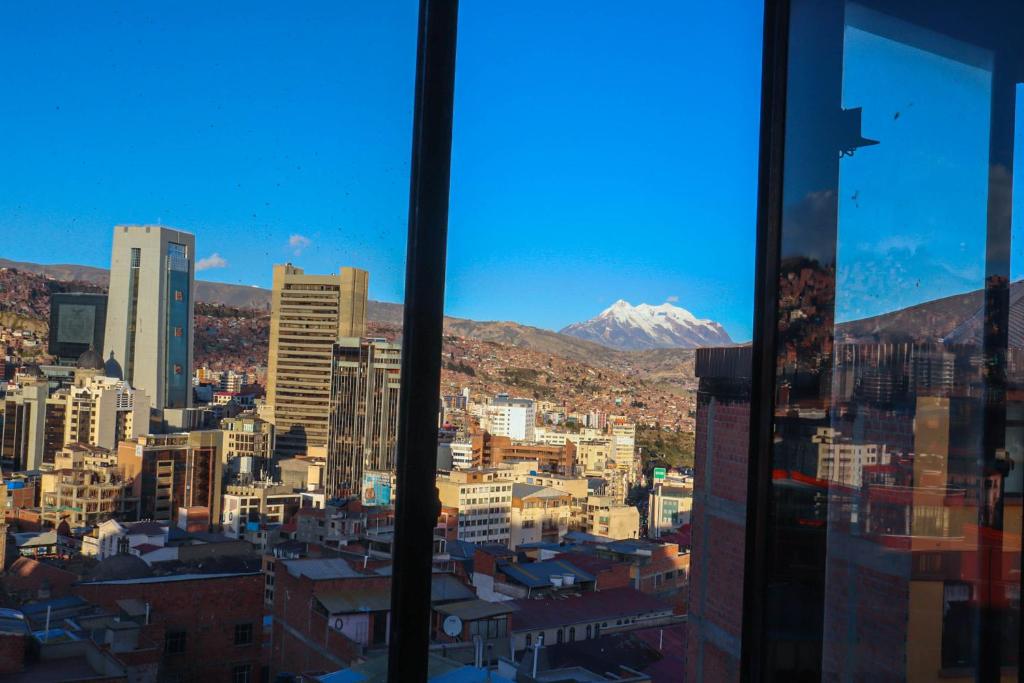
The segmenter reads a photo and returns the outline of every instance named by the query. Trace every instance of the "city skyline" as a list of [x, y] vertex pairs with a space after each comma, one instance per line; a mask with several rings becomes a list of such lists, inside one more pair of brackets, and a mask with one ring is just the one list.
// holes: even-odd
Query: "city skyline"
[[[347, 263], [373, 272], [372, 299], [402, 300], [410, 144], [416, 7], [411, 3], [384, 7], [310, 6], [301, 17], [257, 5], [224, 37], [217, 30], [233, 10], [140, 14], [116, 5], [101, 13], [69, 9], [54, 18], [42, 8], [10, 8], [5, 25], [26, 29], [4, 39], [0, 57], [15, 67], [3, 75], [5, 86], [24, 95], [0, 115], [5, 127], [16, 131], [1, 180], [9, 190], [0, 201], [6, 229], [38, 235], [4, 254], [14, 260], [106, 266], [108, 233], [115, 223], [161, 223], [197, 234], [197, 278], [269, 288], [272, 264], [290, 261], [310, 272], [328, 273]], [[656, 304], [673, 299], [699, 317], [716, 319], [739, 341], [750, 337], [760, 26], [760, 8], [721, 7], [698, 16], [665, 3], [639, 18], [606, 3], [585, 14], [538, 4], [510, 10], [481, 5], [463, 7], [454, 137], [447, 313], [476, 320], [509, 320], [554, 330], [597, 314], [618, 299]], [[741, 32], [727, 51], [704, 29], [738, 19]], [[698, 56], [716, 59], [716, 77], [687, 67]], [[41, 50], [29, 51], [25, 39], [41, 32], [54, 38]], [[55, 255], [51, 248], [81, 234], [72, 253]], [[623, 32], [634, 36], [616, 54], [604, 49]], [[693, 90], [715, 93], [705, 101], [688, 97]], [[725, 68], [734, 87], [716, 86]], [[623, 240], [641, 230], [645, 240]]]

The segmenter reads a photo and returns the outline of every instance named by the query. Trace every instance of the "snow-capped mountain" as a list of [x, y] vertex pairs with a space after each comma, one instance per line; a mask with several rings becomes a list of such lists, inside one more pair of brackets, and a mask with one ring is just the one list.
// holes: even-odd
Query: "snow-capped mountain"
[[704, 346], [729, 345], [733, 343], [728, 334], [720, 324], [712, 320], [699, 319], [683, 308], [667, 303], [655, 306], [644, 304], [634, 306], [623, 300], [619, 300], [596, 317], [586, 321], [572, 324], [559, 332], [621, 350], [634, 350], [658, 348], [694, 348]]

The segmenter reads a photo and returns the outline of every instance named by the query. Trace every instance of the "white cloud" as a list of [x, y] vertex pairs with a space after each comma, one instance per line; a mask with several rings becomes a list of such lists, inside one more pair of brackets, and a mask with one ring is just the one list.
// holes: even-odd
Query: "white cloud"
[[679, 297], [676, 295], [671, 295], [666, 298], [666, 302], [671, 303], [676, 303], [679, 301]]
[[228, 266], [228, 261], [215, 252], [209, 256], [198, 260], [195, 267], [195, 271], [202, 271], [215, 268], [224, 268]]
[[303, 251], [311, 245], [312, 240], [300, 234], [292, 234], [288, 240], [288, 245], [295, 256], [301, 255]]

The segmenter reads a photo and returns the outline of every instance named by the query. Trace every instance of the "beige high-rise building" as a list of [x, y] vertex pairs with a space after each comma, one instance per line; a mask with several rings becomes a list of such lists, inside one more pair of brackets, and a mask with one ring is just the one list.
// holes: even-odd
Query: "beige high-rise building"
[[148, 432], [149, 428], [150, 405], [149, 398], [143, 392], [134, 389], [124, 380], [106, 375], [102, 360], [96, 351], [90, 350], [81, 355], [74, 376], [74, 384], [65, 391], [66, 405], [63, 444], [79, 443], [115, 450], [120, 441], [134, 438]]
[[324, 447], [328, 442], [333, 345], [341, 338], [365, 336], [368, 277], [367, 271], [349, 267], [341, 268], [338, 275], [307, 275], [299, 268], [285, 264], [274, 266], [267, 390], [266, 402], [276, 431], [276, 456], [287, 456], [306, 453], [309, 447]]

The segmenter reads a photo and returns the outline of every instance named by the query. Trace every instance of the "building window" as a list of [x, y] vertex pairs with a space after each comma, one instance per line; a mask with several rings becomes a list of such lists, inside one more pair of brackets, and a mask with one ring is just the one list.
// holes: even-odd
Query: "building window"
[[529, 649], [532, 645], [532, 634], [527, 633], [525, 637], [525, 647]]
[[186, 648], [186, 641], [187, 633], [184, 631], [170, 631], [165, 634], [165, 654], [172, 655], [185, 653]]
[[574, 626], [570, 626], [568, 630], [569, 642], [575, 642], [576, 636], [576, 630]]
[[251, 679], [251, 664], [242, 664], [240, 665], [235, 665], [232, 669], [232, 683], [250, 683]]
[[564, 638], [564, 634], [563, 629], [559, 628], [556, 632], [556, 643], [559, 644], [563, 643]]
[[175, 326], [174, 329], [174, 336], [177, 337], [182, 337], [183, 335], [183, 331], [181, 326]]
[[235, 624], [235, 633], [234, 637], [235, 645], [250, 645], [253, 641], [253, 624], [251, 623]]
[[183, 292], [180, 290], [175, 290], [174, 297], [175, 301], [183, 301], [184, 295], [183, 297]]

